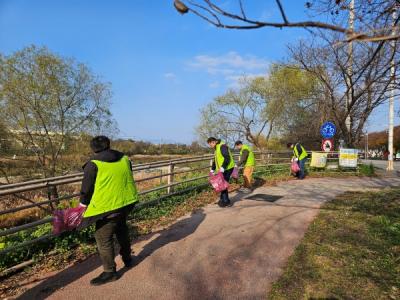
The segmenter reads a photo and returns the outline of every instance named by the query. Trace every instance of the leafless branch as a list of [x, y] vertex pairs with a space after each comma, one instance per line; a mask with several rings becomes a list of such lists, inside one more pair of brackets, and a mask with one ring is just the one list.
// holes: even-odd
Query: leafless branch
[[278, 6], [283, 19], [285, 24], [288, 24], [289, 22], [287, 18], [282, 5], [280, 0], [276, 0]]
[[[187, 0], [180, 3], [186, 2], [188, 10], [209, 23], [219, 28], [245, 30], [257, 29], [266, 27], [283, 28], [290, 28], [319, 29], [328, 30], [341, 33], [347, 35], [343, 39], [344, 42], [358, 41], [369, 42], [374, 42], [389, 41], [395, 39], [399, 39], [400, 35], [394, 35], [378, 33], [375, 31], [386, 32], [390, 32], [391, 27], [384, 27], [376, 29], [363, 28], [367, 31], [358, 32], [349, 30], [348, 28], [333, 23], [329, 23], [311, 20], [307, 20], [295, 22], [289, 22], [284, 8], [280, 0], [275, 0], [283, 20], [283, 22], [267, 22], [251, 19], [247, 17], [241, 0], [239, 0], [240, 14], [223, 9], [210, 0]], [[391, 12], [387, 9], [380, 12], [376, 13], [376, 24], [379, 24], [379, 20], [385, 18]], [[220, 16], [232, 21], [236, 21], [236, 23], [226, 22], [221, 21]], [[200, 5], [201, 1], [206, 5]], [[360, 15], [360, 20], [364, 19]], [[398, 4], [400, 1], [394, 1]], [[368, 22], [364, 22], [368, 25]]]

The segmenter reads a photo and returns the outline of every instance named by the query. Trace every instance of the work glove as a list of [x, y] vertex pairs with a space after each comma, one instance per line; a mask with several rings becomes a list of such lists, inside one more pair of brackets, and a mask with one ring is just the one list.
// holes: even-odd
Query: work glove
[[219, 171], [219, 172], [223, 173], [225, 170], [222, 166]]

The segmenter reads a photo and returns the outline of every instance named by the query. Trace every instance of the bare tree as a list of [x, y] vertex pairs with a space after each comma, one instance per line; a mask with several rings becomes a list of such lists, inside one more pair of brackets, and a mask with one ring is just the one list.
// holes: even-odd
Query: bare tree
[[[363, 43], [356, 44], [350, 57], [346, 45], [338, 43], [340, 37], [331, 33], [321, 32], [310, 41], [302, 41], [296, 46], [290, 46], [289, 49], [295, 62], [302, 68], [315, 76], [319, 80], [321, 87], [321, 93], [324, 107], [328, 109], [333, 119], [339, 128], [339, 133], [343, 138], [348, 146], [352, 146], [361, 139], [365, 124], [373, 110], [387, 100], [391, 89], [398, 87], [391, 85], [394, 79], [390, 75], [390, 63], [397, 55], [397, 41], [394, 48], [388, 43], [378, 45]], [[349, 116], [351, 125], [346, 127], [346, 120]], [[348, 67], [350, 59], [352, 66], [350, 71]], [[398, 60], [396, 60], [396, 68], [398, 65]]]
[[[196, 15], [212, 25], [220, 28], [231, 29], [248, 30], [268, 27], [283, 28], [292, 28], [321, 29], [341, 33], [341, 40], [348, 41], [365, 41], [378, 42], [391, 40], [400, 38], [399, 34], [391, 35], [391, 12], [400, 4], [400, 0], [380, 0], [358, 1], [355, 8], [358, 25], [354, 30], [348, 29], [344, 21], [347, 17], [350, 7], [349, 2], [352, 0], [316, 0], [304, 1], [304, 5], [309, 12], [310, 19], [301, 21], [292, 21], [286, 12], [283, 1], [279, 0], [275, 0], [276, 8], [280, 12], [281, 21], [271, 22], [267, 22], [263, 20], [251, 18], [246, 10], [244, 1], [237, 0], [236, 10], [231, 10], [225, 9], [215, 1], [207, 0], [174, 0], [174, 7], [182, 14], [190, 12]], [[319, 19], [324, 19], [328, 16], [332, 20], [329, 22], [323, 22], [317, 19], [321, 14], [324, 18]], [[396, 19], [395, 26], [399, 23], [399, 18]], [[346, 15], [345, 19], [342, 15]]]

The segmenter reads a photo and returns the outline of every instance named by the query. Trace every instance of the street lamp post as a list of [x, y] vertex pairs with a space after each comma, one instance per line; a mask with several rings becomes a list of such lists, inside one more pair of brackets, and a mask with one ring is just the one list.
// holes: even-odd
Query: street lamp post
[[[394, 153], [393, 146], [393, 142], [394, 120], [394, 100], [395, 90], [394, 92], [395, 86], [395, 69], [394, 54], [393, 57], [391, 61], [391, 70], [390, 74], [391, 78], [391, 89], [390, 93], [391, 93], [389, 101], [389, 119], [388, 142], [388, 153], [389, 151], [387, 170], [389, 171], [393, 171], [393, 151]], [[395, 22], [397, 15], [396, 9], [394, 9], [392, 15], [393, 22], [392, 25], [392, 35], [396, 34], [395, 23]], [[394, 40], [391, 43], [394, 53], [395, 51], [396, 44]]]
[[[346, 77], [347, 88], [346, 103], [346, 110], [347, 116], [345, 122], [347, 130], [349, 135], [351, 134], [351, 121], [350, 104], [352, 103], [353, 99], [352, 100], [353, 94], [352, 80], [353, 70], [353, 44], [351, 40], [348, 45], [348, 50], [347, 48], [349, 58], [347, 68], [347, 73], [348, 73]], [[348, 20], [349, 27], [349, 31], [352, 33], [354, 29], [354, 21], [355, 17], [354, 12], [354, 0], [350, 0], [349, 13], [349, 22]]]

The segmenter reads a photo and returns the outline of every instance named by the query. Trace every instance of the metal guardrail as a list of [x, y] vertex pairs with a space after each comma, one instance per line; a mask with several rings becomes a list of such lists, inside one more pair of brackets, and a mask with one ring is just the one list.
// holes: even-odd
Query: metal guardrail
[[[134, 209], [139, 209], [144, 206], [151, 205], [172, 196], [188, 192], [208, 185], [208, 183], [201, 183], [185, 189], [174, 191], [174, 187], [188, 183], [199, 181], [208, 177], [208, 172], [204, 171], [209, 169], [214, 155], [203, 155], [184, 158], [160, 161], [142, 164], [133, 165], [133, 169], [134, 175], [141, 171], [158, 171], [167, 168], [167, 172], [159, 175], [152, 175], [144, 178], [134, 179], [136, 183], [144, 182], [160, 178], [167, 177], [167, 184], [159, 185], [143, 191], [139, 191], [139, 195], [142, 196], [155, 192], [166, 190], [166, 194], [160, 196], [145, 202], [140, 202]], [[83, 177], [83, 172], [42, 179], [37, 179], [23, 182], [4, 185], [0, 185], [0, 198], [9, 195], [17, 195], [20, 193], [39, 190], [64, 185], [80, 183]], [[269, 152], [255, 152], [257, 164], [257, 168], [273, 166], [280, 166], [287, 169], [290, 164], [289, 159], [292, 155], [292, 151], [271, 151]], [[35, 207], [40, 207], [65, 200], [72, 199], [79, 196], [79, 192], [74, 194], [66, 195], [52, 199], [40, 201], [0, 211], [0, 216], [17, 212]], [[39, 226], [52, 222], [53, 218], [48, 216], [40, 220], [37, 220], [33, 222], [0, 230], [0, 237], [8, 236], [24, 230], [32, 230]], [[4, 249], [0, 250], [0, 256], [17, 248], [25, 247], [55, 236], [51, 233], [40, 237], [20, 243]], [[205, 172], [207, 174], [179, 181], [175, 180], [175, 176], [187, 173], [193, 173], [195, 172]], [[176, 166], [207, 162], [207, 165], [182, 170], [176, 169]], [[331, 151], [328, 155], [328, 161], [337, 161], [340, 153]], [[233, 157], [237, 158], [239, 154], [235, 153]], [[257, 169], [255, 173], [260, 173]]]
[[[167, 184], [156, 186], [146, 190], [139, 191], [139, 195], [142, 196], [159, 191], [166, 190], [166, 194], [160, 196], [138, 204], [136, 210], [144, 206], [151, 205], [164, 199], [169, 197], [203, 187], [208, 185], [208, 183], [201, 183], [185, 189], [174, 191], [175, 187], [184, 184], [202, 180], [208, 177], [208, 172], [204, 171], [209, 169], [214, 155], [203, 155], [184, 158], [160, 161], [133, 165], [133, 169], [134, 175], [141, 171], [158, 171], [167, 167], [168, 172], [134, 180], [138, 183], [152, 180], [167, 177]], [[4, 185], [0, 185], [0, 197], [11, 195], [17, 195], [21, 193], [40, 190], [63, 185], [74, 184], [80, 183], [83, 177], [83, 172], [42, 179], [37, 179], [23, 182]], [[257, 163], [264, 162], [267, 164], [258, 164], [258, 167], [274, 166], [281, 165], [286, 168], [289, 163], [281, 164], [280, 160], [287, 162], [292, 152], [284, 151], [273, 151], [269, 152], [255, 152]], [[25, 209], [58, 203], [63, 200], [72, 199], [80, 195], [77, 193], [51, 199], [40, 201], [0, 211], [0, 216], [15, 213]], [[32, 230], [37, 227], [52, 222], [53, 218], [48, 216], [40, 220], [21, 225], [0, 230], [0, 237], [11, 235], [26, 230]], [[14, 245], [10, 247], [0, 250], [0, 256], [17, 248], [28, 246], [55, 236], [52, 234], [46, 234], [46, 235]], [[178, 181], [175, 180], [176, 175], [180, 175], [186, 173], [193, 173], [196, 172], [203, 172], [206, 174]], [[207, 165], [181, 170], [175, 168], [178, 166], [199, 163], [199, 164], [207, 162]], [[237, 158], [238, 154], [233, 154]]]

